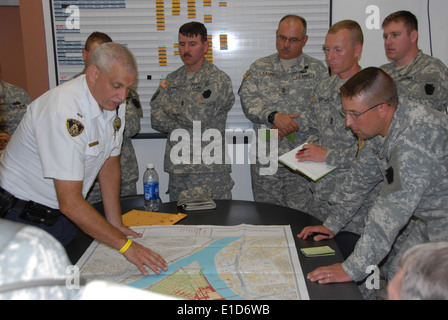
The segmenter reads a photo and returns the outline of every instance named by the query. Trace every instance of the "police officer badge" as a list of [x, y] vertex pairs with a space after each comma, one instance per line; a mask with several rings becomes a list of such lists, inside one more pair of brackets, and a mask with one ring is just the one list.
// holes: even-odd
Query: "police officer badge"
[[74, 137], [78, 136], [82, 133], [84, 129], [84, 125], [78, 120], [70, 118], [66, 120], [66, 124], [67, 130], [70, 135], [70, 136]]

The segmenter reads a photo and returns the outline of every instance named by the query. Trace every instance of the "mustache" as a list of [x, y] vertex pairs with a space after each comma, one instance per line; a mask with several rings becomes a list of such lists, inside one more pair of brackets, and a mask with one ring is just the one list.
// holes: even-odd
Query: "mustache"
[[192, 56], [188, 53], [186, 53], [182, 56], [185, 57], [190, 57]]

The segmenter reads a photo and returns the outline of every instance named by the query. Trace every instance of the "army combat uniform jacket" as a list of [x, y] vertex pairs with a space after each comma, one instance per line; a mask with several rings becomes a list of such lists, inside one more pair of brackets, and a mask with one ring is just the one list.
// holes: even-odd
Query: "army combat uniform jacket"
[[[166, 172], [178, 174], [214, 172], [224, 171], [231, 172], [230, 162], [226, 160], [225, 132], [227, 115], [234, 103], [235, 98], [230, 77], [206, 59], [200, 69], [188, 81], [186, 65], [171, 73], [163, 80], [151, 99], [151, 122], [152, 128], [162, 133], [168, 133], [164, 163], [164, 168]], [[203, 141], [202, 136], [207, 129], [218, 130], [222, 140], [219, 160], [214, 163], [206, 163], [202, 157], [204, 149], [211, 143], [210, 139]], [[190, 158], [184, 163], [176, 163], [171, 160], [171, 151], [173, 147], [180, 143], [182, 139], [189, 139], [190, 151]], [[183, 129], [177, 133], [186, 133], [172, 142], [171, 137], [175, 129]], [[199, 126], [201, 131], [193, 130], [194, 125]]]
[[[365, 220], [365, 227], [354, 251], [342, 265], [344, 270], [353, 280], [359, 281], [367, 277], [366, 268], [371, 265], [377, 265], [389, 254], [398, 234], [407, 224], [411, 218], [419, 220], [424, 225], [419, 234], [413, 233], [411, 237], [416, 237], [425, 242], [431, 241], [448, 241], [448, 235], [448, 117], [428, 108], [409, 101], [402, 101], [398, 106], [386, 137], [377, 136], [365, 142], [344, 183], [331, 197], [332, 213], [323, 224], [336, 234], [348, 223], [366, 196], [378, 184], [382, 184], [379, 193]], [[409, 238], [404, 241], [403, 252]]]
[[421, 50], [408, 65], [400, 67], [396, 67], [393, 62], [381, 66], [381, 68], [391, 76], [397, 85], [398, 93], [400, 97], [405, 97], [420, 104], [437, 110], [445, 113], [448, 105], [448, 69], [446, 65], [437, 58], [424, 54]]
[[[301, 113], [307, 109], [312, 97], [314, 89], [318, 83], [328, 76], [327, 68], [320, 61], [305, 54], [301, 54], [290, 68], [286, 70], [283, 66], [278, 53], [259, 59], [252, 64], [244, 77], [238, 93], [240, 97], [243, 110], [247, 118], [252, 122], [256, 135], [260, 128], [271, 128], [272, 124], [268, 122], [268, 115], [275, 111], [280, 113], [293, 114]], [[258, 138], [257, 143], [252, 143], [251, 154], [256, 154], [258, 159], [253, 158], [251, 168], [252, 188], [255, 201], [259, 201], [277, 204], [301, 210], [306, 210], [306, 204], [304, 200], [309, 192], [308, 181], [303, 177], [277, 162], [279, 156], [291, 150], [304, 142], [309, 133], [301, 129], [280, 140], [277, 136], [270, 135], [270, 139], [277, 139], [277, 141], [268, 140], [261, 134]], [[261, 152], [269, 157], [271, 162], [275, 161], [277, 166], [263, 164], [259, 157]], [[278, 145], [278, 150], [271, 150], [271, 143], [273, 148]], [[266, 170], [267, 174], [261, 174], [262, 170]]]
[[329, 213], [328, 204], [328, 199], [333, 191], [343, 180], [352, 161], [356, 155], [357, 147], [357, 139], [345, 124], [345, 118], [341, 115], [342, 105], [339, 89], [347, 80], [340, 80], [337, 75], [333, 75], [319, 84], [315, 91], [313, 100], [308, 111], [300, 116], [297, 120], [299, 127], [305, 130], [308, 128], [314, 128], [318, 131], [308, 137], [307, 142], [321, 147], [327, 149], [326, 160], [327, 164], [332, 165], [338, 168], [316, 182], [311, 182], [310, 187], [313, 192], [313, 200], [310, 208], [309, 213], [319, 219], [324, 221]]
[[[282, 113], [293, 114], [301, 113], [306, 110], [312, 98], [315, 87], [324, 79], [328, 76], [328, 72], [322, 62], [305, 54], [300, 55], [297, 63], [290, 68], [289, 70], [285, 71], [282, 65], [278, 54], [274, 54], [267, 57], [262, 58], [253, 63], [245, 75], [238, 93], [241, 98], [241, 102], [244, 113], [249, 120], [254, 123], [253, 128], [257, 131], [263, 124], [269, 127], [273, 126], [268, 121], [269, 114], [275, 111]], [[304, 142], [309, 133], [300, 130], [295, 137], [295, 143], [288, 139], [279, 140], [279, 155], [285, 153]]]

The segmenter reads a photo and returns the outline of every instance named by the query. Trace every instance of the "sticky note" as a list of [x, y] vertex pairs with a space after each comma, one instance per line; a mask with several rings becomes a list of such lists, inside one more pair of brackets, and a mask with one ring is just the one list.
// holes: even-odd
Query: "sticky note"
[[301, 248], [300, 251], [307, 257], [316, 257], [334, 255], [335, 253], [335, 251], [328, 246], [321, 246], [319, 247]]
[[159, 58], [159, 66], [167, 66], [167, 51], [166, 47], [160, 47], [158, 48]]

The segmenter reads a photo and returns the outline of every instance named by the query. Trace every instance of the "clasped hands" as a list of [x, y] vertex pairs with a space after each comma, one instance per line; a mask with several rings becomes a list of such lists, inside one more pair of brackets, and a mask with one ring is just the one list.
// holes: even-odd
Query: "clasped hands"
[[281, 141], [284, 137], [291, 133], [299, 130], [299, 126], [298, 125], [293, 119], [299, 117], [299, 114], [290, 114], [282, 113], [278, 112], [275, 116], [272, 129], [277, 129]]
[[[353, 280], [343, 269], [341, 263], [331, 265], [318, 268], [306, 275], [308, 279], [313, 282], [317, 282], [321, 284], [331, 283], [336, 282], [348, 282]], [[313, 236], [313, 241], [319, 241], [327, 239], [331, 239], [335, 236], [329, 229], [322, 225], [312, 226], [306, 227], [296, 236], [300, 239], [306, 239], [310, 236]]]

